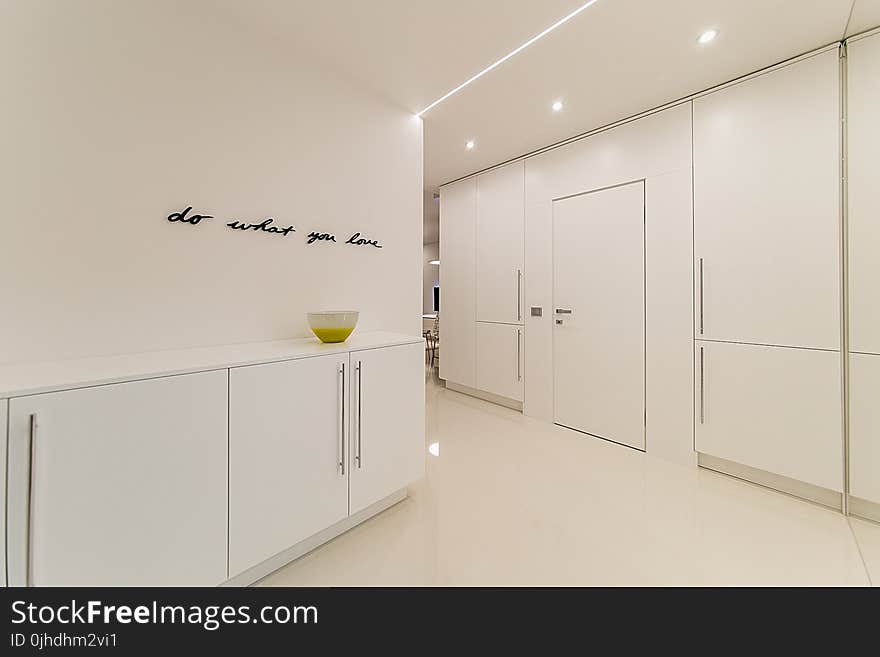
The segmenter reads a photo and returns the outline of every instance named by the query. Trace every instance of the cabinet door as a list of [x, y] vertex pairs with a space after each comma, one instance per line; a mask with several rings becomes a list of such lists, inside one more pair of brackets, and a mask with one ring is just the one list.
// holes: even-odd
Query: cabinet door
[[345, 403], [350, 376], [347, 353], [230, 369], [230, 439], [230, 519], [229, 556], [230, 576], [234, 576], [347, 517], [348, 467], [345, 445], [346, 432]]
[[476, 321], [522, 323], [522, 272], [524, 252], [524, 162], [520, 161], [497, 169], [477, 177], [476, 250]]
[[849, 248], [850, 347], [853, 351], [880, 354], [880, 274], [880, 186], [878, 182], [878, 164], [880, 160], [880, 45], [880, 34], [852, 42], [848, 47], [847, 59], [848, 73], [847, 85], [848, 93], [848, 197], [849, 205], [848, 226]]
[[353, 375], [351, 426], [351, 444], [352, 464], [350, 482], [350, 512], [354, 514], [422, 477], [425, 465], [424, 374], [423, 345], [416, 344], [353, 352], [351, 356]]
[[16, 586], [28, 580], [35, 586], [212, 586], [227, 579], [227, 371], [221, 370], [10, 399], [10, 573]]
[[696, 413], [696, 451], [836, 491], [842, 491], [842, 437], [840, 375], [840, 354], [835, 352], [698, 341], [696, 345], [695, 407]]
[[697, 285], [696, 336], [703, 339], [833, 349], [840, 347], [839, 282], [839, 178], [839, 61], [834, 50], [696, 99], [693, 103], [694, 121], [695, 279]]
[[850, 477], [851, 495], [880, 504], [880, 404], [878, 404], [878, 391], [880, 391], [880, 355], [850, 354]]
[[523, 355], [522, 350], [524, 343], [522, 326], [479, 322], [476, 327], [477, 347], [477, 357], [476, 361], [477, 379], [476, 385], [477, 389], [517, 401], [523, 401], [523, 381], [522, 377]]
[[440, 325], [442, 353], [439, 368], [439, 377], [444, 380], [474, 388], [475, 379], [474, 360], [475, 283], [474, 279], [476, 178], [472, 178], [440, 188], [440, 209]]

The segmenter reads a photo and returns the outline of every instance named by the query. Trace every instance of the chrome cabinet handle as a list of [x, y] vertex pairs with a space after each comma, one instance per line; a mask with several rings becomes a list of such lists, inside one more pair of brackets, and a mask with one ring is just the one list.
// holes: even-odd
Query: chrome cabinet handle
[[37, 414], [30, 414], [30, 430], [28, 442], [29, 459], [28, 472], [26, 527], [27, 544], [25, 556], [25, 585], [29, 587], [33, 586], [33, 562], [32, 558], [33, 536], [34, 498], [34, 472], [36, 461], [36, 443], [38, 427]]
[[339, 363], [338, 374], [338, 379], [340, 383], [338, 395], [338, 403], [340, 411], [339, 420], [339, 457], [338, 468], [340, 476], [344, 476], [346, 472], [345, 467], [345, 371], [345, 363]]
[[517, 329], [517, 380], [520, 381], [522, 380], [521, 371], [521, 329]]
[[700, 424], [704, 425], [704, 391], [704, 349], [702, 346], [700, 349]]
[[700, 312], [700, 334], [704, 335], [704, 313], [703, 309], [704, 305], [704, 262], [703, 258], [699, 258], [699, 290]]
[[362, 406], [361, 402], [362, 392], [362, 361], [359, 360], [356, 365], [357, 379], [357, 451], [356, 460], [358, 465], [358, 469], [362, 469], [363, 463], [362, 449], [361, 410]]
[[517, 315], [518, 321], [522, 321], [522, 308], [521, 300], [522, 295], [521, 292], [521, 288], [522, 274], [521, 269], [517, 269]]

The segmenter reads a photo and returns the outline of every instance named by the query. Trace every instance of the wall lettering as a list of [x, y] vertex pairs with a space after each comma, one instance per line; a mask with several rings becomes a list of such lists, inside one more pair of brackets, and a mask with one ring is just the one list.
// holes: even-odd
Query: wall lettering
[[195, 214], [187, 216], [192, 209], [192, 206], [188, 206], [183, 211], [171, 213], [167, 217], [168, 222], [181, 222], [196, 225], [203, 219], [210, 219], [214, 217], [210, 215]]
[[346, 244], [363, 245], [368, 245], [373, 246], [377, 248], [383, 248], [382, 245], [378, 244], [377, 240], [369, 240], [365, 238], [360, 237], [361, 233], [356, 232], [345, 242]]
[[295, 228], [292, 225], [285, 228], [280, 228], [271, 225], [275, 219], [268, 218], [259, 224], [245, 223], [238, 220], [234, 220], [226, 224], [229, 228], [236, 230], [251, 230], [269, 233], [278, 234], [287, 237], [291, 232], [295, 232]]
[[336, 239], [334, 235], [328, 233], [310, 232], [308, 235], [308, 239], [307, 244], [312, 244], [316, 241], [329, 241], [336, 242]]
[[[251, 223], [232, 218], [225, 224], [228, 229], [235, 231], [251, 231], [277, 235], [283, 237], [287, 237], [296, 232], [295, 226], [291, 225], [284, 227], [274, 225], [275, 219], [271, 216], [258, 223]], [[214, 215], [192, 213], [193, 207], [188, 205], [184, 210], [172, 213], [167, 216], [167, 221], [173, 223], [181, 223], [196, 226], [204, 219], [213, 219]], [[377, 239], [371, 239], [362, 236], [360, 232], [355, 232], [343, 243], [347, 245], [364, 246], [371, 246], [375, 248], [384, 248]], [[311, 245], [317, 242], [338, 243], [335, 234], [321, 231], [310, 231], [306, 237], [306, 244]]]

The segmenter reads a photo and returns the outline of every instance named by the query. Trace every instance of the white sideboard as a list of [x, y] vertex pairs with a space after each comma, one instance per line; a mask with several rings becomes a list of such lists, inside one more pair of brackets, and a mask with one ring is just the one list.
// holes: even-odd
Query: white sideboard
[[6, 445], [5, 581], [14, 586], [123, 585], [209, 585], [250, 583], [405, 497], [406, 486], [424, 474], [423, 339], [388, 333], [364, 333], [336, 346], [305, 339], [0, 367], [0, 421]]

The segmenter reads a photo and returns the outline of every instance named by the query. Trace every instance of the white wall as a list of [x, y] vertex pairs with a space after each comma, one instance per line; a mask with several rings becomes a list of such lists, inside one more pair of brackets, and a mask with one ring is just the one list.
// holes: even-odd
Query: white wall
[[[318, 308], [356, 308], [362, 312], [360, 329], [385, 329], [417, 334], [420, 325], [418, 276], [422, 269], [422, 126], [419, 120], [297, 54], [294, 44], [275, 42], [235, 24], [203, 0], [93, 0], [87, 1], [13, 0], [0, 8], [0, 75], [5, 89], [0, 111], [0, 211], [4, 220], [0, 251], [0, 292], [3, 308], [0, 324], [0, 362], [59, 358], [308, 335], [304, 312]], [[282, 226], [294, 224], [298, 232], [291, 237], [230, 231], [224, 224], [232, 218], [258, 222], [271, 215]], [[381, 241], [383, 248], [304, 243], [311, 230], [333, 232], [342, 243], [354, 230]], [[165, 216], [188, 205], [217, 218], [194, 227], [166, 222]]]
[[[646, 181], [646, 345], [647, 453], [676, 461], [693, 464], [693, 279], [692, 268], [693, 221], [691, 182], [691, 105], [686, 103], [526, 159], [525, 220], [525, 414], [553, 421], [553, 371], [552, 330], [553, 314], [552, 247], [552, 203], [554, 199], [641, 179]], [[530, 317], [530, 306], [543, 306], [543, 317]]]
[[433, 289], [435, 285], [439, 284], [439, 266], [427, 264], [432, 260], [439, 260], [439, 241], [431, 244], [425, 244], [423, 247], [423, 313], [433, 313]]

